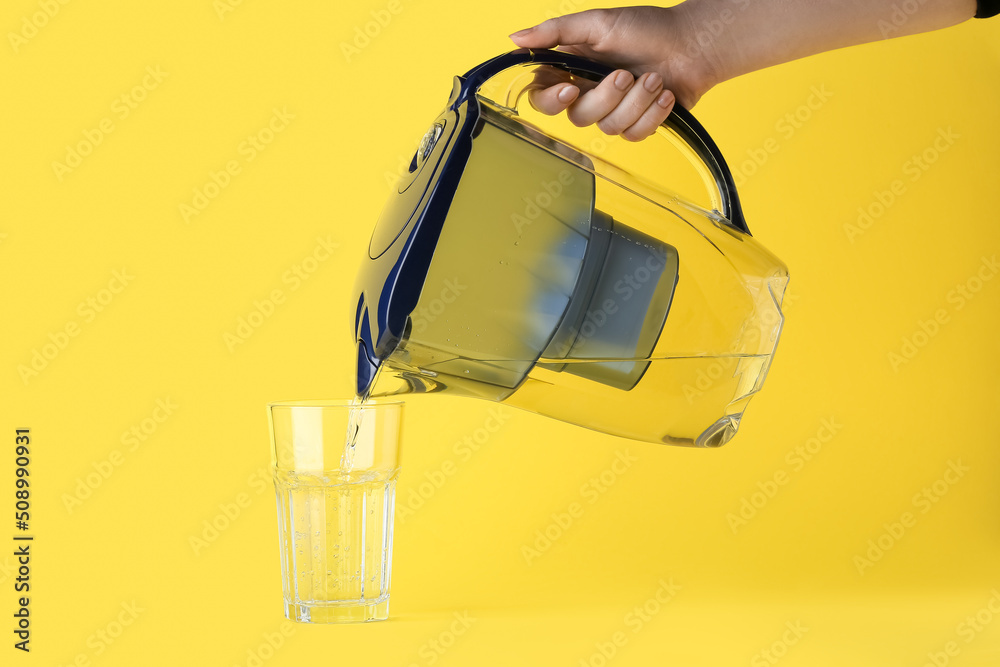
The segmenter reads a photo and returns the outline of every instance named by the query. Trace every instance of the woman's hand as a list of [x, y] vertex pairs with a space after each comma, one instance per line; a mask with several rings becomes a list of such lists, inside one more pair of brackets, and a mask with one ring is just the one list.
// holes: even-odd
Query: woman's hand
[[570, 121], [579, 126], [595, 124], [605, 133], [636, 141], [646, 138], [667, 118], [676, 100], [689, 109], [713, 84], [711, 52], [686, 35], [692, 23], [684, 4], [674, 8], [643, 7], [591, 10], [548, 20], [537, 26], [512, 34], [511, 38], [518, 46], [530, 48], [555, 48], [621, 68], [595, 86], [552, 68], [540, 69], [529, 98], [536, 109], [551, 116], [566, 111]]
[[971, 19], [977, 8], [976, 0], [938, 0], [921, 5], [919, 11], [898, 21], [898, 0], [688, 0], [671, 8], [639, 7], [591, 10], [555, 18], [510, 36], [517, 46], [537, 49], [554, 47], [620, 68], [595, 86], [548, 68], [541, 68], [528, 98], [539, 111], [552, 115], [565, 111], [576, 125], [597, 124], [604, 132], [637, 141], [649, 136], [670, 112], [675, 100], [689, 110], [715, 84], [750, 72], [833, 49], [943, 28]]

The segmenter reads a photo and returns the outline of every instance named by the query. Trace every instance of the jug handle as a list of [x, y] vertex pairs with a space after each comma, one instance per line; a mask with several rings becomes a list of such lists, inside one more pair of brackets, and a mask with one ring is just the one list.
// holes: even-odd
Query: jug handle
[[[676, 102], [672, 111], [663, 125], [674, 132], [691, 147], [713, 176], [721, 197], [722, 214], [732, 225], [743, 233], [750, 234], [738, 196], [732, 173], [715, 142], [697, 119], [686, 109]], [[613, 72], [615, 68], [577, 55], [551, 50], [535, 50], [522, 48], [503, 54], [481, 64], [461, 77], [462, 85], [460, 90], [454, 91], [452, 101], [453, 105], [459, 105], [472, 96], [490, 79], [510, 67], [527, 63], [557, 67], [571, 74], [597, 81]]]

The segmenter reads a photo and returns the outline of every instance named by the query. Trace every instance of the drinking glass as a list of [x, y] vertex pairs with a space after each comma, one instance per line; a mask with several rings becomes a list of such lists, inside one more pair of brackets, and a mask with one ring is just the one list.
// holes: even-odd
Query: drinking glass
[[404, 403], [397, 401], [369, 399], [362, 404], [352, 401], [297, 401], [270, 403], [268, 409], [271, 437], [272, 469], [276, 493], [285, 616], [292, 621], [326, 623], [384, 620], [388, 617], [392, 552], [395, 488], [399, 470], [400, 434]]

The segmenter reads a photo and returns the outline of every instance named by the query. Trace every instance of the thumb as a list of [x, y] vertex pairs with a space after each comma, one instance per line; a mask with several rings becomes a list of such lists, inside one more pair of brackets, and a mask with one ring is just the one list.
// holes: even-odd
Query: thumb
[[562, 45], [587, 45], [594, 46], [600, 37], [598, 15], [590, 10], [578, 13], [550, 19], [533, 27], [513, 33], [509, 36], [515, 44], [524, 48], [550, 48]]

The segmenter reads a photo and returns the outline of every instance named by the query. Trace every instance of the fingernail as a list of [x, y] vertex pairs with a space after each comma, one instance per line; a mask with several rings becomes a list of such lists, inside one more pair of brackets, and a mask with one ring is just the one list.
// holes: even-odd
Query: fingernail
[[526, 29], [524, 29], [513, 33], [508, 37], [513, 38], [518, 37], [525, 36], [535, 30], [535, 27], [531, 27]]
[[614, 85], [621, 91], [627, 90], [631, 84], [633, 80], [631, 73], [623, 70], [617, 74], [614, 81]]
[[657, 91], [662, 85], [663, 79], [657, 72], [652, 72], [647, 75], [644, 82], [644, 86], [647, 91], [652, 93]]
[[566, 85], [558, 92], [557, 97], [560, 102], [565, 103], [571, 102], [577, 96], [577, 90], [575, 86], [570, 85]]
[[657, 104], [663, 108], [668, 108], [673, 101], [674, 100], [674, 96], [671, 91], [663, 91], [657, 99]]

